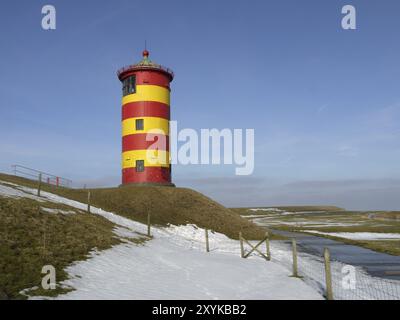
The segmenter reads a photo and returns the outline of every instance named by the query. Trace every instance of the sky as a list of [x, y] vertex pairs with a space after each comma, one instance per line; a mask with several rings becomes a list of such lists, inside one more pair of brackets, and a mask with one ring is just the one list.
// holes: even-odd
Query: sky
[[[10, 172], [12, 163], [23, 165], [72, 179], [75, 186], [118, 186], [121, 179], [121, 85], [115, 73], [119, 68], [139, 61], [146, 40], [151, 59], [174, 70], [175, 78], [172, 84], [171, 113], [179, 128], [255, 129], [255, 170], [251, 176], [236, 176], [233, 165], [174, 165], [173, 180], [177, 186], [193, 188], [228, 206], [261, 206], [314, 204], [334, 205], [356, 210], [400, 210], [400, 65], [399, 58], [400, 2], [396, 0], [368, 1], [354, 0], [206, 1], [137, 1], [127, 0], [103, 1], [58, 1], [4, 0], [0, 6], [0, 172]], [[357, 11], [357, 30], [344, 30], [341, 26], [342, 6], [352, 4]], [[54, 5], [57, 11], [57, 30], [42, 30], [42, 7], [47, 4]]]

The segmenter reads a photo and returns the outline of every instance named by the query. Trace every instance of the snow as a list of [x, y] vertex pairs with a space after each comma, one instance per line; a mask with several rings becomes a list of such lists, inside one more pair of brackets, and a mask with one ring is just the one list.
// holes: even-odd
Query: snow
[[[6, 182], [0, 180], [0, 196], [2, 196], [8, 198], [15, 198], [13, 199], [20, 198], [24, 198], [33, 199], [42, 202], [44, 200], [30, 193], [27, 193], [22, 190], [20, 190], [21, 187], [14, 184], [13, 184]], [[35, 192], [37, 192], [36, 189]]]
[[256, 212], [260, 211], [265, 212], [269, 212], [275, 214], [272, 216], [279, 215], [295, 215], [299, 213], [300, 212], [292, 212], [286, 211], [276, 208], [252, 208], [248, 210], [251, 211]]
[[214, 233], [209, 233], [211, 253], [205, 253], [204, 230], [193, 225], [171, 226], [167, 228], [153, 229], [154, 239], [146, 242], [141, 246], [130, 244], [118, 245], [111, 249], [92, 255], [91, 259], [76, 263], [66, 269], [71, 278], [62, 284], [77, 289], [57, 299], [168, 299], [174, 300], [185, 299], [322, 299], [320, 294], [299, 279], [289, 278], [290, 273], [277, 263], [267, 262], [258, 257], [251, 257], [247, 259], [241, 259], [238, 242], [227, 238], [224, 234]]
[[[153, 238], [138, 245], [126, 239], [142, 237], [148, 226], [92, 206], [91, 213], [100, 215], [117, 225], [113, 232], [118, 236], [124, 238], [125, 243], [100, 252], [93, 251], [88, 260], [75, 262], [65, 269], [71, 278], [62, 282], [60, 286], [70, 286], [76, 290], [59, 296], [55, 299], [258, 299], [323, 299], [319, 292], [298, 278], [289, 277], [290, 271], [273, 261], [268, 262], [257, 256], [252, 256], [247, 259], [240, 258], [239, 242], [231, 239], [222, 234], [210, 232], [210, 253], [205, 252], [204, 230], [193, 225], [179, 226], [171, 226], [164, 228], [152, 228]], [[9, 187], [0, 181], [0, 196], [20, 198], [24, 197], [66, 205], [85, 211], [88, 205], [46, 192], [41, 192], [42, 198], [37, 197], [35, 189], [19, 186]], [[282, 255], [290, 255], [290, 251], [282, 251]], [[31, 297], [31, 299], [48, 299], [44, 297]], [[280, 250], [275, 250], [277, 255]]]
[[361, 232], [323, 232], [312, 230], [302, 230], [301, 232], [330, 236], [342, 238], [354, 240], [400, 240], [400, 234], [398, 233], [383, 233]]
[[170, 242], [163, 238], [156, 238], [146, 246], [121, 245], [105, 251], [89, 260], [81, 262], [66, 269], [72, 278], [64, 283], [78, 289], [59, 298], [64, 299], [108, 299], [112, 298], [123, 299], [220, 299], [322, 299], [315, 291], [300, 280], [288, 278], [288, 274], [282, 271], [281, 266], [256, 259], [242, 260], [238, 255], [226, 254], [209, 254]]
[[264, 217], [259, 217], [252, 219], [253, 222], [261, 226], [265, 226], [284, 225], [302, 227], [317, 227], [340, 226], [359, 226], [364, 224], [367, 222], [356, 222], [352, 221], [346, 222], [336, 222], [333, 220], [313, 220], [298, 218], [296, 220], [292, 221], [279, 220], [279, 217], [275, 216], [270, 216], [266, 217], [262, 216]]
[[262, 211], [268, 211], [275, 212], [279, 212], [283, 211], [277, 208], [251, 208], [253, 209], [249, 209], [249, 211], [255, 211], [253, 212]]
[[263, 215], [257, 214], [259, 215], [241, 215], [241, 217], [249, 219], [256, 218], [268, 218], [272, 216], [270, 215]]

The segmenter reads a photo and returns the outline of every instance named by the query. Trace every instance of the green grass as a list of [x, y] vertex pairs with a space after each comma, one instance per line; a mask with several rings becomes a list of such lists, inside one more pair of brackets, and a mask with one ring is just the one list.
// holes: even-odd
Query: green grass
[[[102, 217], [80, 213], [76, 210], [76, 214], [67, 215], [46, 213], [41, 209], [42, 207], [55, 209], [74, 210], [69, 207], [46, 202], [43, 203], [28, 199], [18, 199], [0, 198], [0, 290], [2, 297], [10, 299], [22, 299], [26, 297], [19, 294], [20, 290], [37, 286], [41, 289], [41, 281], [43, 276], [41, 272], [43, 266], [51, 264], [55, 267], [57, 275], [57, 284], [68, 278], [64, 268], [76, 261], [86, 259], [90, 251], [95, 248], [99, 250], [106, 249], [121, 242], [113, 234], [114, 225]], [[47, 290], [39, 289], [33, 292], [36, 295], [54, 296], [69, 290], [58, 286], [56, 290]]]
[[[221, 205], [209, 198], [193, 190], [185, 188], [160, 187], [154, 186], [128, 186], [117, 188], [89, 189], [91, 190], [62, 188], [44, 184], [42, 190], [54, 193], [67, 198], [86, 203], [88, 190], [91, 192], [91, 203], [95, 206], [143, 223], [147, 223], [147, 214], [150, 213], [152, 224], [163, 226], [170, 224], [181, 225], [189, 223], [218, 232], [222, 233], [233, 239], [238, 239], [239, 232], [242, 232], [244, 237], [248, 239], [262, 239], [265, 233], [264, 229], [241, 217], [231, 210]], [[7, 181], [35, 188], [38, 186], [36, 182], [15, 176], [0, 174], [0, 180]], [[279, 236], [271, 235], [271, 239], [283, 239]]]

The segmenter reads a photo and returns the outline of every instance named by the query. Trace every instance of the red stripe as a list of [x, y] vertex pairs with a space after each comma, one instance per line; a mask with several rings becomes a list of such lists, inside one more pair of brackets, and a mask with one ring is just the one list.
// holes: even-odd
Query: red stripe
[[[153, 150], [157, 149], [160, 150], [164, 150], [169, 151], [169, 136], [158, 134], [142, 133], [144, 134], [136, 134], [124, 136], [122, 140], [122, 152], [133, 150], [146, 150], [148, 149]], [[149, 139], [151, 141], [145, 141]]]
[[136, 168], [127, 168], [122, 170], [122, 184], [137, 183], [157, 183], [164, 184], [171, 183], [171, 176], [169, 168], [161, 167], [145, 167], [144, 172], [136, 172]]
[[134, 102], [123, 105], [122, 110], [122, 121], [129, 118], [140, 117], [156, 117], [163, 118], [169, 120], [170, 118], [170, 107], [167, 105], [159, 102], [145, 101], [140, 101], [138, 102]]
[[146, 71], [142, 70], [140, 71], [136, 71], [128, 72], [125, 74], [123, 74], [122, 80], [132, 75], [136, 75], [136, 84], [139, 85], [156, 85], [164, 87], [168, 89], [170, 89], [170, 80], [169, 76], [162, 72], [160, 72], [152, 70]]

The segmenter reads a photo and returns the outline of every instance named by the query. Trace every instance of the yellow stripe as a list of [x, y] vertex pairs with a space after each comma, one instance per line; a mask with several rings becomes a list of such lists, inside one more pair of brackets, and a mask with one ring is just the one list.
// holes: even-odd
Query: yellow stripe
[[[122, 136], [141, 133], [158, 133], [166, 135], [169, 135], [169, 121], [165, 119], [156, 117], [139, 117], [137, 118], [129, 118], [122, 121]], [[144, 130], [136, 130], [136, 119], [144, 119]]]
[[129, 168], [136, 168], [136, 160], [144, 160], [145, 167], [169, 167], [170, 162], [169, 153], [168, 151], [156, 150], [135, 150], [131, 151], [127, 151], [122, 153], [122, 169]]
[[152, 85], [136, 85], [136, 93], [128, 95], [123, 97], [122, 101], [122, 105], [133, 102], [144, 101], [153, 101], [162, 103], [170, 105], [170, 91], [166, 88], [158, 86]]

